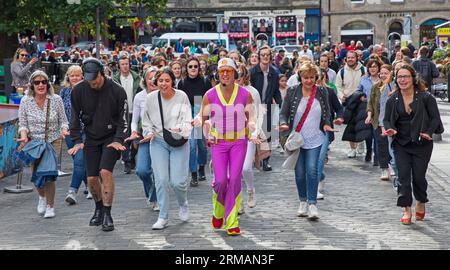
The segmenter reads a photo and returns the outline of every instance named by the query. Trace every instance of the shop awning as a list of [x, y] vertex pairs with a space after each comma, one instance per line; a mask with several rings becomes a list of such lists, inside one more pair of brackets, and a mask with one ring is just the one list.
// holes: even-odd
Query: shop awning
[[249, 38], [249, 33], [243, 32], [230, 32], [232, 33], [228, 33], [228, 37], [231, 38]]
[[275, 34], [277, 38], [293, 37], [296, 37], [296, 32], [276, 32], [276, 34]]

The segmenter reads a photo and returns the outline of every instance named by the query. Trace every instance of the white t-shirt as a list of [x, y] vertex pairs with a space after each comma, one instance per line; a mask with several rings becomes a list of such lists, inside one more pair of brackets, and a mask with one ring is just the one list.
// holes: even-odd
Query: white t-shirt
[[124, 88], [127, 95], [127, 97], [129, 112], [132, 112], [133, 108], [133, 78], [130, 72], [127, 77], [122, 76], [122, 73], [120, 76], [120, 81], [123, 88]]

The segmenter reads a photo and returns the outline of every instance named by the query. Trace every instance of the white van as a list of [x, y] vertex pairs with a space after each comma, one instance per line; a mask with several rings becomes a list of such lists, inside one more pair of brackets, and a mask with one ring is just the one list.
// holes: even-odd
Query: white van
[[196, 46], [200, 45], [206, 55], [207, 51], [207, 46], [211, 40], [220, 46], [224, 47], [229, 51], [229, 41], [227, 33], [220, 33], [220, 40], [218, 33], [196, 33], [180, 32], [178, 33], [166, 33], [158, 37], [154, 37], [152, 44], [153, 44], [152, 49], [166, 47], [169, 45], [175, 50], [175, 45], [177, 41], [181, 38], [183, 39], [183, 47], [190, 46], [191, 42], [195, 42]]

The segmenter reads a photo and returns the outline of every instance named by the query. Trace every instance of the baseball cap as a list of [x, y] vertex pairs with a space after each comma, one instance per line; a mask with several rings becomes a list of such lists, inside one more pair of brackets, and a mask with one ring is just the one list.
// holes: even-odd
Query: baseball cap
[[229, 58], [223, 58], [219, 60], [218, 65], [218, 69], [219, 69], [223, 67], [229, 67], [233, 68], [236, 72], [238, 72], [237, 67], [233, 59]]
[[88, 58], [83, 61], [82, 68], [84, 79], [89, 81], [94, 80], [97, 78], [99, 71], [101, 71], [102, 67], [103, 64], [98, 60], [95, 58], [89, 57], [91, 58]]

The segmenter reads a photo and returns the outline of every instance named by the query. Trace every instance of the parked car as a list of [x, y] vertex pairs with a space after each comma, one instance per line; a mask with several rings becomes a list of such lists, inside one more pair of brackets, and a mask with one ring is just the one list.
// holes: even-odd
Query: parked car
[[297, 50], [295, 51], [300, 52], [302, 49], [303, 48], [299, 45], [281, 45], [279, 46], [274, 46], [273, 49], [278, 53], [279, 50], [284, 49], [285, 51], [285, 56], [291, 59], [292, 59], [293, 56], [292, 55], [294, 50]]

